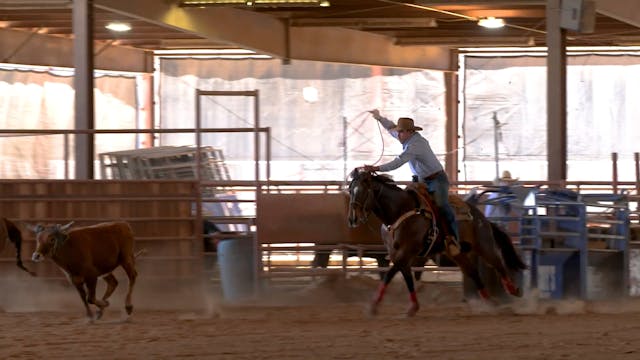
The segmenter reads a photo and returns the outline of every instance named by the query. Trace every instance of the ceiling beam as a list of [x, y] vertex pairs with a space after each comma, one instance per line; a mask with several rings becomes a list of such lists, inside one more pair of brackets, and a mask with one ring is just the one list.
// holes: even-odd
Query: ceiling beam
[[[73, 40], [60, 37], [7, 29], [0, 29], [0, 62], [43, 66], [64, 67], [73, 68]], [[152, 72], [153, 68], [150, 53], [141, 50], [112, 46], [104, 46], [97, 43], [96, 48], [101, 50], [94, 60], [94, 65], [96, 69], [115, 71], [136, 72]]]
[[292, 59], [411, 68], [442, 70], [450, 70], [449, 53], [448, 48], [435, 46], [401, 47], [395, 45], [392, 38], [355, 30], [335, 27], [290, 27], [283, 21], [264, 14], [227, 7], [189, 8], [179, 7], [176, 1], [138, 0], [93, 0], [96, 7], [124, 14], [202, 36], [213, 41], [225, 43], [283, 59]]
[[480, 47], [517, 46], [523, 47], [527, 46], [536, 46], [535, 38], [531, 36], [494, 36], [483, 38], [476, 37], [472, 38], [464, 37], [456, 37], [450, 36], [444, 37], [422, 36], [417, 36], [413, 37], [403, 37], [396, 39], [396, 44], [401, 46], [414, 45], [436, 45], [456, 47]]
[[616, 0], [594, 0], [596, 4], [596, 11], [602, 14], [637, 27], [640, 27], [640, 1]]
[[290, 26], [315, 26], [319, 27], [324, 26], [333, 26], [355, 28], [412, 28], [416, 27], [423, 28], [428, 28], [437, 27], [437, 23], [435, 18], [425, 17], [413, 17], [409, 18], [405, 17], [399, 18], [376, 18], [295, 18], [290, 21]]

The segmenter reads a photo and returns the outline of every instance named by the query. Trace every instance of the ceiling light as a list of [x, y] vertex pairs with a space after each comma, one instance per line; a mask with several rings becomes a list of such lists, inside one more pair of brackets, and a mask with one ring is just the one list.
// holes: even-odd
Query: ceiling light
[[478, 25], [487, 28], [500, 28], [505, 26], [505, 23], [503, 19], [499, 18], [491, 17], [486, 17], [488, 18], [483, 18], [479, 20], [478, 21]]
[[302, 89], [302, 91], [303, 99], [309, 103], [313, 103], [317, 102], [319, 98], [318, 91], [315, 87], [311, 86], [307, 86]]
[[130, 31], [132, 27], [128, 24], [120, 22], [111, 22], [104, 27], [108, 29], [117, 32], [123, 32]]

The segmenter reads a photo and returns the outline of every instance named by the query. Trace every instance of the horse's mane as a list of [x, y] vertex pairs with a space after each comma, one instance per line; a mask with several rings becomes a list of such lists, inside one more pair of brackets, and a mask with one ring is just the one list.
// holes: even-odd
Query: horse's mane
[[385, 185], [396, 188], [400, 189], [399, 187], [390, 175], [386, 174], [371, 174], [373, 180], [382, 184]]
[[363, 176], [369, 176], [374, 181], [378, 183], [392, 188], [402, 190], [391, 177], [390, 175], [386, 174], [380, 174], [360, 171], [360, 170], [356, 168], [351, 173], [352, 182], [359, 180]]

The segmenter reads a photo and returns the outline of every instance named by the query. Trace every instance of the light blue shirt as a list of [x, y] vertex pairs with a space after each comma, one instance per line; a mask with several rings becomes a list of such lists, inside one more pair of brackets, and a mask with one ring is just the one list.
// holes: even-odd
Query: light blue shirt
[[[414, 132], [402, 145], [404, 151], [391, 161], [384, 164], [379, 165], [380, 171], [387, 172], [396, 169], [408, 162], [412, 173], [422, 179], [435, 173], [443, 170], [443, 166], [437, 158], [431, 148], [428, 141], [418, 132]], [[398, 133], [392, 129], [397, 125], [390, 120], [381, 116], [378, 120], [381, 124], [394, 138], [398, 139]]]

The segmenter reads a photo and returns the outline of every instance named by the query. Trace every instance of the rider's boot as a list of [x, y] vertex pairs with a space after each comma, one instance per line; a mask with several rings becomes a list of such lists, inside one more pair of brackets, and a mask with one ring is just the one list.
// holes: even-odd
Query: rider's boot
[[461, 253], [468, 253], [471, 249], [471, 244], [465, 241], [459, 241], [455, 236], [451, 235], [447, 235], [445, 239], [445, 243], [447, 248], [453, 257]]
[[450, 255], [455, 257], [461, 253], [461, 247], [459, 243], [456, 238], [452, 235], [447, 235], [445, 238], [445, 245]]

